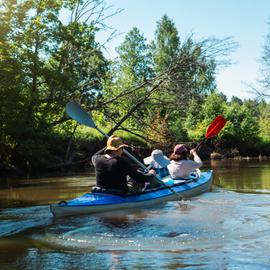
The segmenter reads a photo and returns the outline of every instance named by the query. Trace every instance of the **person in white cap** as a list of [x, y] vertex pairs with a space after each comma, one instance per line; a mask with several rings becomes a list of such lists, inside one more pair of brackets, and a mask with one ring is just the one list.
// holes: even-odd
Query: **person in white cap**
[[152, 151], [151, 156], [144, 158], [144, 162], [147, 166], [148, 164], [148, 169], [154, 169], [159, 179], [161, 179], [169, 175], [169, 172], [167, 167], [170, 163], [170, 162], [169, 158], [164, 155], [162, 151], [163, 150], [156, 149]]
[[174, 150], [170, 157], [171, 162], [168, 166], [168, 168], [170, 175], [173, 179], [181, 178], [182, 179], [189, 179], [190, 177], [190, 173], [196, 171], [196, 169], [200, 168], [203, 164], [195, 149], [191, 149], [190, 152], [194, 157], [194, 160], [189, 160], [188, 157], [188, 151], [184, 144], [177, 144], [174, 148]]

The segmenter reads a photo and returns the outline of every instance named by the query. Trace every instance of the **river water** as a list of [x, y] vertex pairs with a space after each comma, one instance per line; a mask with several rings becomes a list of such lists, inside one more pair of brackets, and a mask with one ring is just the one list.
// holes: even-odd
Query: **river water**
[[1, 180], [0, 193], [0, 269], [66, 269], [226, 269], [270, 269], [270, 160], [265, 160], [213, 161], [206, 165], [205, 169], [213, 168], [214, 172], [214, 183], [211, 191], [181, 203], [171, 202], [145, 209], [136, 209], [85, 216], [68, 217], [59, 219], [52, 218], [48, 204], [70, 199], [89, 191], [89, 187], [95, 183], [93, 174], [25, 180]]

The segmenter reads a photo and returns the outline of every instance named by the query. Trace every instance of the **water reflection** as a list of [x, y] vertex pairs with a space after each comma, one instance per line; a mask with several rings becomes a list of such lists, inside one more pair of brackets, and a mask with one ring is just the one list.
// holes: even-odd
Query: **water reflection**
[[214, 160], [210, 162], [215, 174], [215, 179], [214, 183], [220, 187], [239, 192], [250, 193], [270, 193], [270, 160], [226, 160], [216, 161]]
[[54, 177], [50, 178], [30, 179], [22, 179], [1, 181], [0, 198], [0, 208], [9, 207], [13, 207], [35, 205], [42, 205], [50, 203], [55, 203], [62, 200], [67, 200], [72, 199], [81, 195], [89, 191], [91, 186], [95, 184], [95, 178], [94, 173], [90, 173], [92, 174], [66, 177]]

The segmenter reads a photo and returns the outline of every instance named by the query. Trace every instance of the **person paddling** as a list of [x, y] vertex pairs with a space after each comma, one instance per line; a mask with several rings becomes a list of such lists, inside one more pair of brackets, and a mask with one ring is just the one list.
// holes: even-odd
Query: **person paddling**
[[129, 193], [129, 190], [127, 182], [127, 176], [131, 177], [135, 181], [144, 185], [146, 182], [150, 182], [151, 186], [155, 187], [157, 182], [153, 179], [155, 174], [154, 170], [150, 170], [148, 174], [144, 174], [135, 170], [127, 160], [122, 156], [124, 147], [128, 147], [128, 145], [124, 144], [122, 139], [117, 136], [113, 135], [108, 138], [106, 147], [100, 150], [92, 156], [92, 162], [95, 168], [96, 178], [96, 188], [92, 191], [97, 191], [109, 193], [114, 194], [124, 195]]
[[167, 166], [171, 177], [175, 179], [179, 178], [186, 179], [190, 178], [190, 173], [201, 167], [203, 164], [200, 158], [196, 152], [195, 148], [190, 150], [190, 154], [194, 155], [194, 160], [189, 160], [188, 157], [188, 151], [184, 144], [179, 144], [175, 145], [173, 153], [170, 156], [171, 163]]

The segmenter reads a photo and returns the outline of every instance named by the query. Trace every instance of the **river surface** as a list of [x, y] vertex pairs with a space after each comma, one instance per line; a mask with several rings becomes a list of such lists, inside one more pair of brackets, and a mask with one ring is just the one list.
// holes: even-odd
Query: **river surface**
[[270, 160], [245, 160], [241, 161], [231, 160], [229, 161], [213, 161], [203, 169], [214, 169], [214, 181], [212, 190], [199, 196], [180, 203], [175, 201], [143, 209], [136, 209], [85, 216], [68, 217], [55, 220], [50, 212], [49, 204], [64, 200], [71, 199], [89, 191], [89, 187], [94, 184], [94, 174], [89, 174], [63, 177], [23, 180], [1, 180], [0, 185], [0, 270], [27, 269], [64, 269], [216, 269], [270, 269]]

